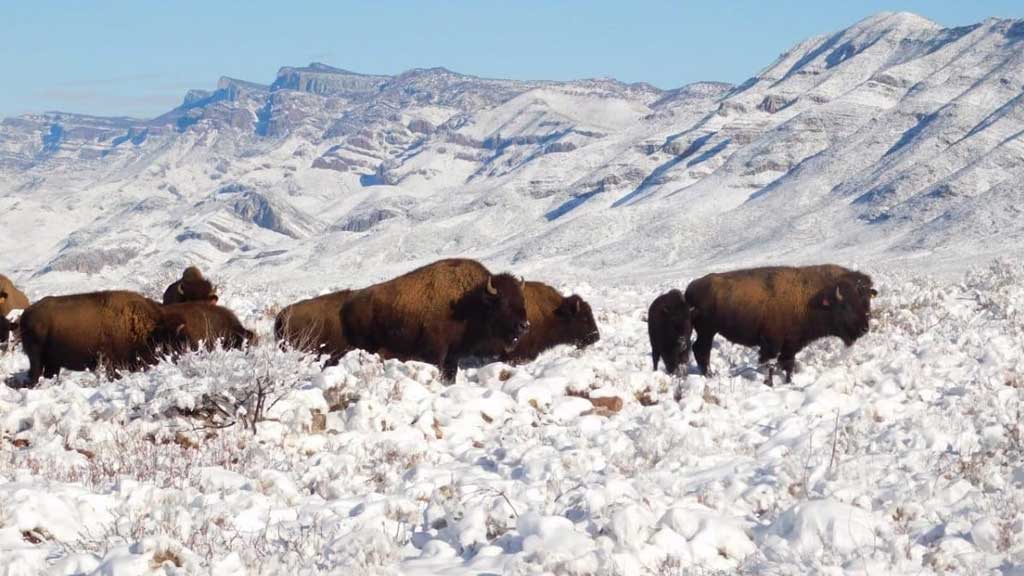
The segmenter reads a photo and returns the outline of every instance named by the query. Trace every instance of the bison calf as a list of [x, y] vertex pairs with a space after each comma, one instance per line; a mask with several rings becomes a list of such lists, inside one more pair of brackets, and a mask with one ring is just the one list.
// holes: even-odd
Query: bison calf
[[196, 301], [201, 302], [216, 303], [218, 299], [215, 289], [210, 281], [203, 277], [198, 268], [191, 266], [184, 270], [181, 278], [168, 286], [163, 296], [163, 304], [170, 304]]
[[652, 351], [653, 369], [657, 371], [659, 359], [663, 360], [668, 373], [673, 375], [681, 364], [685, 368], [689, 361], [692, 330], [690, 315], [690, 307], [685, 300], [683, 293], [676, 288], [657, 297], [650, 306], [648, 313], [648, 331]]
[[432, 263], [393, 279], [355, 292], [339, 311], [342, 331], [350, 346], [372, 352], [386, 351], [391, 357], [403, 360], [418, 360], [433, 363], [440, 368], [444, 381], [455, 381], [459, 359], [486, 350], [512, 351], [529, 328], [522, 282], [508, 274], [492, 275], [480, 262], [464, 259], [449, 259]]
[[207, 350], [213, 350], [219, 341], [223, 349], [239, 349], [248, 344], [256, 344], [256, 335], [244, 327], [232, 311], [224, 307], [202, 302], [186, 302], [164, 306], [164, 313], [174, 319], [174, 323], [183, 325], [176, 341], [178, 351], [189, 349], [196, 351], [204, 343]]
[[159, 304], [139, 294], [125, 291], [101, 292], [44, 298], [26, 309], [20, 318], [20, 330], [23, 348], [29, 359], [29, 385], [36, 384], [41, 375], [50, 378], [57, 376], [62, 368], [73, 370], [89, 370], [103, 367], [111, 377], [118, 370], [138, 370], [155, 363], [158, 355], [165, 346], [175, 345], [184, 325], [180, 319], [167, 315]]
[[340, 314], [341, 307], [352, 295], [352, 290], [343, 290], [293, 303], [280, 311], [275, 318], [275, 335], [279, 342], [286, 342], [296, 349], [312, 353], [329, 355], [333, 357], [342, 354], [348, 346], [342, 334]]
[[501, 354], [502, 360], [514, 364], [522, 363], [534, 360], [541, 352], [557, 345], [568, 344], [584, 348], [598, 341], [600, 337], [599, 331], [590, 306], [578, 295], [564, 296], [551, 286], [540, 282], [528, 281], [524, 287], [527, 317], [531, 328], [520, 340], [513, 350]]
[[[702, 373], [707, 375], [713, 337], [719, 333], [733, 343], [760, 348], [759, 363], [766, 364], [777, 358], [786, 375], [786, 381], [790, 383], [795, 363], [795, 355], [810, 342], [826, 336], [838, 336], [848, 347], [869, 331], [871, 298], [877, 294], [868, 275], [833, 265], [802, 267], [770, 267], [711, 274], [690, 282], [685, 292], [685, 299], [692, 309], [692, 322], [698, 336], [693, 346], [694, 355]], [[772, 385], [773, 366], [768, 365], [767, 385]]]

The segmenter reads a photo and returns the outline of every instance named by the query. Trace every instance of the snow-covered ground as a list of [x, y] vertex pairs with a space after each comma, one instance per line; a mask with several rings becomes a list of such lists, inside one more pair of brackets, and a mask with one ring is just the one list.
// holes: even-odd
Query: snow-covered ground
[[[644, 317], [651, 298], [670, 284], [569, 286], [593, 302], [603, 339], [585, 352], [560, 347], [519, 368], [496, 364], [461, 370], [457, 384], [444, 387], [429, 364], [386, 362], [356, 351], [326, 371], [300, 354], [278, 351], [268, 337], [257, 349], [196, 355], [109, 383], [89, 373], [66, 373], [29, 391], [0, 386], [0, 575], [191, 573], [230, 574], [772, 574], [1024, 574], [1024, 266], [1020, 262], [991, 264], [953, 280], [869, 268], [880, 290], [871, 333], [847, 350], [834, 339], [812, 345], [797, 357], [801, 367], [792, 384], [768, 388], [753, 369], [756, 352], [719, 341], [712, 356], [713, 379], [652, 372]], [[273, 312], [266, 291], [226, 285], [224, 302], [266, 335]], [[24, 371], [28, 363], [19, 351], [0, 356], [0, 378]]]

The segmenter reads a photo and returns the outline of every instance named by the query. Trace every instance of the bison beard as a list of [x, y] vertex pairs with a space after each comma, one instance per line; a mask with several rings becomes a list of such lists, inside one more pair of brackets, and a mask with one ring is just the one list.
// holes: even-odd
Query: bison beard
[[159, 304], [139, 294], [123, 291], [111, 291], [44, 298], [24, 311], [19, 322], [23, 348], [30, 361], [29, 384], [34, 386], [41, 376], [52, 378], [58, 375], [62, 368], [73, 370], [89, 370], [103, 367], [111, 378], [117, 370], [139, 370], [155, 363], [160, 352], [181, 329], [180, 321], [165, 315]]
[[349, 347], [342, 334], [340, 314], [341, 306], [354, 294], [350, 289], [295, 302], [281, 310], [275, 318], [275, 336], [282, 344], [286, 342], [294, 348], [312, 353], [323, 354], [335, 357], [343, 353]]
[[659, 359], [663, 360], [668, 374], [674, 374], [680, 365], [685, 367], [689, 361], [692, 327], [690, 319], [690, 308], [680, 290], [674, 289], [657, 297], [652, 303], [648, 312], [648, 332], [652, 350], [653, 370], [657, 370]]
[[496, 349], [511, 351], [529, 328], [522, 282], [508, 274], [492, 275], [480, 262], [464, 259], [448, 259], [430, 264], [393, 279], [355, 292], [339, 311], [342, 332], [350, 347], [373, 352], [386, 351], [389, 356], [402, 360], [418, 360], [436, 364], [447, 382], [455, 381], [459, 358]]
[[[760, 349], [759, 362], [764, 365], [777, 358], [790, 383], [795, 363], [795, 355], [810, 342], [826, 336], [838, 336], [848, 346], [868, 332], [871, 298], [877, 294], [868, 275], [833, 265], [802, 267], [770, 267], [707, 275], [690, 283], [685, 292], [685, 299], [692, 309], [692, 322], [698, 336], [692, 350], [703, 375], [707, 375], [713, 339], [719, 333], [732, 342]], [[773, 385], [773, 367], [769, 364], [766, 380], [768, 385]]]

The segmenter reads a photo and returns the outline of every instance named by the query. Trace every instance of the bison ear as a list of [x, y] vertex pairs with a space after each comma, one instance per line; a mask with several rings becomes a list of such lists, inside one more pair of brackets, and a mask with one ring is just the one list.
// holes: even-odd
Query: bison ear
[[7, 293], [4, 291], [0, 291], [0, 303], [2, 303], [6, 301], [7, 297]]
[[873, 298], [877, 296], [878, 295], [878, 291], [876, 289], [872, 288], [869, 291], [870, 297]]

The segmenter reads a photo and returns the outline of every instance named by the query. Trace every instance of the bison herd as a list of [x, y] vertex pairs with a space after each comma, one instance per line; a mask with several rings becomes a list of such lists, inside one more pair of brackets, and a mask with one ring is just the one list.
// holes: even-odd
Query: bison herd
[[[340, 291], [296, 302], [282, 309], [275, 318], [274, 334], [281, 345], [328, 357], [328, 365], [355, 348], [390, 358], [428, 362], [438, 367], [445, 382], [454, 382], [460, 359], [478, 357], [516, 364], [531, 361], [545, 350], [562, 343], [584, 348], [598, 341], [600, 334], [590, 305], [577, 295], [565, 296], [550, 286], [502, 273], [494, 274], [474, 259], [445, 259], [366, 288]], [[661, 360], [670, 374], [688, 365], [691, 349], [701, 373], [707, 376], [713, 339], [718, 333], [733, 343], [759, 348], [759, 362], [767, 366], [767, 385], [772, 385], [775, 360], [790, 382], [797, 353], [811, 341], [836, 335], [848, 346], [869, 331], [871, 300], [877, 293], [868, 275], [833, 265], [798, 267], [770, 267], [709, 274], [690, 283], [684, 291], [674, 289], [655, 298], [648, 311], [648, 327], [654, 370]], [[206, 347], [240, 348], [256, 342], [256, 335], [242, 325], [234, 313], [218, 304], [216, 289], [196, 267], [190, 267], [164, 292], [162, 304], [132, 291], [109, 291], [46, 297], [33, 304], [6, 277], [0, 274], [0, 341], [4, 346], [16, 332], [29, 361], [28, 384], [35, 385], [40, 377], [54, 378], [62, 370], [104, 370], [111, 378], [119, 371], [141, 370], [156, 363], [161, 356], [173, 356]], [[11, 310], [24, 310], [15, 322], [8, 320]]]

